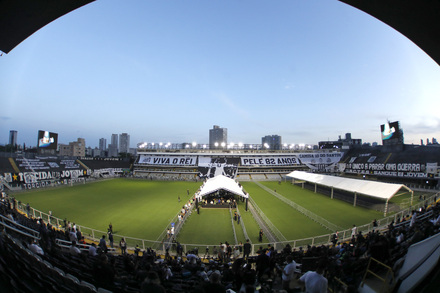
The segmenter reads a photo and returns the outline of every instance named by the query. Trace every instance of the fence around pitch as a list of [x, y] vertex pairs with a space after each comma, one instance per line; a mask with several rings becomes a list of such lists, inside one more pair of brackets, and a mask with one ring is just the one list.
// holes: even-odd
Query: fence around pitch
[[[377, 220], [378, 228], [373, 227], [373, 223], [357, 226], [357, 233], [362, 232], [364, 235], [373, 230], [385, 230], [392, 222], [396, 224], [398, 220], [412, 214], [412, 211], [419, 209], [434, 203], [440, 194], [439, 192], [420, 202], [410, 207], [385, 218]], [[260, 246], [266, 248], [268, 244], [272, 245], [278, 250], [284, 248], [288, 242], [292, 249], [297, 249], [301, 247], [305, 248], [308, 246], [327, 245], [331, 244], [331, 238], [334, 233], [321, 235], [308, 238], [271, 243], [252, 243], [252, 255], [258, 251]], [[135, 238], [114, 234], [114, 246], [119, 247], [119, 241], [123, 236], [127, 243], [127, 248], [133, 250], [138, 245], [140, 249], [145, 250], [148, 248], [152, 248], [156, 250], [160, 253], [165, 254], [165, 243], [162, 241], [158, 241]], [[42, 218], [45, 222], [49, 222], [61, 230], [63, 228], [64, 220], [51, 216], [48, 214], [30, 207], [29, 215], [31, 215], [35, 218]], [[89, 239], [98, 242], [102, 235], [106, 235], [107, 244], [108, 242], [107, 232], [79, 225], [77, 225], [84, 236]], [[211, 255], [215, 245], [197, 244], [181, 244], [185, 252], [192, 251], [197, 247], [199, 255], [204, 252], [208, 246]], [[351, 228], [342, 231], [338, 231], [338, 242], [347, 241], [351, 239]], [[15, 206], [23, 213], [27, 214], [26, 206], [15, 200]], [[175, 251], [175, 246], [173, 243], [170, 251]]]

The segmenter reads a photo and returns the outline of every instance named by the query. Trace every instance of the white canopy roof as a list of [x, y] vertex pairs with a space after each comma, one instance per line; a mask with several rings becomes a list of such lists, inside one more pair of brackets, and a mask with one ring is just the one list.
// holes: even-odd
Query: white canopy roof
[[235, 180], [234, 180], [223, 175], [219, 175], [209, 179], [202, 185], [201, 190], [199, 194], [200, 198], [208, 194], [210, 194], [219, 190], [226, 190], [230, 192], [246, 198], [248, 198], [248, 194], [245, 194], [242, 189]]
[[400, 189], [404, 188], [409, 191], [412, 190], [402, 184], [393, 184], [373, 181], [353, 179], [341, 177], [326, 175], [309, 173], [301, 171], [293, 171], [286, 176], [296, 179], [314, 183], [325, 186], [360, 194], [361, 194], [377, 198], [380, 198], [388, 200], [397, 193]]

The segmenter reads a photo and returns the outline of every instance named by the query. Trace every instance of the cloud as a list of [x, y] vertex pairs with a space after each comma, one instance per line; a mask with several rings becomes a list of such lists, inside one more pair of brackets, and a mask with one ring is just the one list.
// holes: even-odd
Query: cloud
[[427, 118], [424, 118], [420, 121], [410, 124], [409, 124], [401, 128], [404, 128], [404, 132], [417, 134], [418, 133], [422, 134], [427, 133], [439, 133], [440, 125], [440, 118], [434, 117], [428, 118], [430, 117], [425, 117]]
[[12, 118], [13, 117], [4, 116], [0, 116], [0, 120], [7, 121], [7, 120], [11, 120]]
[[228, 108], [233, 112], [242, 117], [244, 117], [248, 120], [250, 116], [248, 112], [244, 109], [235, 104], [233, 100], [228, 97], [227, 95], [223, 94], [217, 94], [216, 96], [219, 101], [221, 102]]
[[288, 83], [286, 85], [285, 83], [284, 89], [289, 90], [295, 88], [295, 85]]

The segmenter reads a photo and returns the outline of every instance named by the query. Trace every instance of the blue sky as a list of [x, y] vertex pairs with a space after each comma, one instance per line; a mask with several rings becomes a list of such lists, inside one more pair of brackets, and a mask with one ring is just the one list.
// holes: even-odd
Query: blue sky
[[19, 144], [36, 145], [38, 129], [59, 133], [59, 143], [67, 143], [81, 137], [86, 139], [87, 146], [97, 146], [99, 138], [104, 137], [109, 143], [111, 134], [127, 132], [131, 135], [131, 148], [139, 142], [208, 142], [209, 129], [215, 124], [228, 129], [228, 142], [261, 143], [262, 136], [275, 134], [282, 135], [283, 143], [304, 143], [315, 144], [319, 141], [336, 139], [348, 132], [366, 142], [380, 142], [380, 125], [388, 121], [400, 121], [406, 143], [419, 144], [421, 139], [440, 137], [440, 67], [427, 55], [407, 38], [369, 15], [336, 0], [203, 0], [132, 1], [98, 0], [58, 19], [38, 31], [0, 59], [0, 144], [8, 143], [9, 130], [17, 130]]

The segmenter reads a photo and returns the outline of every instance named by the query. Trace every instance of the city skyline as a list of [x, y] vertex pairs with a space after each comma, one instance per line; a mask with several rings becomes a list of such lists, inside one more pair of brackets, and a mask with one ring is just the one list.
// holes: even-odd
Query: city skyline
[[388, 121], [400, 121], [406, 144], [420, 144], [420, 140], [440, 136], [440, 118], [436, 112], [440, 105], [440, 68], [434, 61], [404, 36], [372, 17], [341, 2], [324, 0], [294, 1], [281, 0], [269, 3], [262, 1], [187, 1], [153, 2], [135, 0], [126, 5], [114, 0], [94, 2], [60, 18], [35, 33], [10, 52], [0, 57], [0, 105], [0, 144], [7, 144], [10, 130], [18, 130], [17, 144], [36, 146], [38, 129], [59, 133], [59, 143], [65, 144], [83, 137], [88, 146], [96, 147], [104, 136], [109, 142], [113, 133], [129, 133], [132, 148], [139, 142], [188, 142], [209, 143], [208, 130], [214, 124], [228, 129], [228, 142], [259, 143], [264, 135], [279, 134], [285, 143], [316, 144], [320, 141], [334, 140], [348, 132], [367, 143], [381, 142], [380, 125]]

